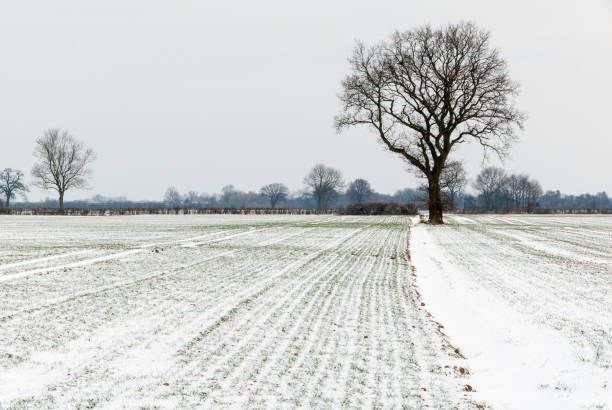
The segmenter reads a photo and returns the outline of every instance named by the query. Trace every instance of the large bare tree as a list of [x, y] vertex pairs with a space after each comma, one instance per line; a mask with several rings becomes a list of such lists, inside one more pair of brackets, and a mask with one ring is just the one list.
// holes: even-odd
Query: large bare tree
[[308, 188], [310, 193], [317, 203], [317, 208], [320, 209], [326, 208], [338, 195], [340, 190], [344, 185], [341, 172], [340, 171], [322, 164], [316, 164], [307, 175], [304, 179], [304, 183]]
[[17, 193], [21, 192], [22, 193], [29, 192], [29, 188], [25, 184], [23, 180], [24, 176], [23, 172], [19, 170], [14, 170], [10, 168], [5, 168], [0, 174], [0, 191], [5, 197], [5, 203], [7, 208], [9, 208], [11, 199], [15, 198]]
[[64, 210], [64, 193], [70, 189], [82, 189], [88, 187], [88, 178], [93, 174], [89, 164], [96, 158], [92, 149], [86, 148], [83, 142], [77, 140], [66, 131], [61, 131], [57, 129], [48, 129], [43, 136], [37, 139], [34, 154], [37, 160], [32, 170], [32, 174], [35, 180], [34, 185], [43, 189], [53, 189], [58, 192], [60, 212]]
[[265, 196], [270, 202], [271, 208], [275, 208], [276, 204], [281, 201], [286, 199], [289, 192], [288, 188], [284, 184], [280, 183], [274, 183], [263, 186], [260, 191], [261, 195]]
[[489, 33], [481, 30], [472, 23], [458, 23], [435, 29], [425, 26], [403, 32], [395, 32], [389, 40], [370, 46], [358, 42], [350, 59], [351, 73], [343, 80], [340, 98], [344, 108], [334, 121], [338, 131], [350, 126], [365, 125], [372, 128], [386, 148], [402, 157], [428, 180], [429, 220], [433, 225], [443, 223], [440, 177], [451, 152], [461, 143], [472, 141], [479, 143], [486, 152], [490, 150], [501, 156], [505, 155], [510, 145], [516, 138], [516, 128], [522, 128], [524, 115], [515, 108], [513, 98], [518, 93], [518, 84], [510, 79], [506, 63], [489, 43]]

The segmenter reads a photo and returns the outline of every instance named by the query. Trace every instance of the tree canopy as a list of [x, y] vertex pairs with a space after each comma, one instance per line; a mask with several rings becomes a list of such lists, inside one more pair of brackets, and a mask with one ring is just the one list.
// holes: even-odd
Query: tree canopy
[[341, 101], [343, 110], [335, 117], [336, 127], [339, 131], [347, 127], [364, 125], [372, 129], [387, 149], [399, 155], [428, 179], [430, 223], [443, 223], [440, 177], [450, 153], [459, 144], [470, 141], [478, 142], [483, 148], [504, 157], [516, 136], [516, 129], [522, 127], [525, 115], [515, 108], [513, 97], [518, 94], [518, 84], [510, 79], [506, 62], [501, 57], [498, 51], [490, 46], [489, 33], [479, 29], [474, 23], [458, 23], [435, 29], [427, 25], [403, 32], [395, 32], [389, 39], [370, 46], [358, 42], [349, 60], [351, 70], [342, 83]]

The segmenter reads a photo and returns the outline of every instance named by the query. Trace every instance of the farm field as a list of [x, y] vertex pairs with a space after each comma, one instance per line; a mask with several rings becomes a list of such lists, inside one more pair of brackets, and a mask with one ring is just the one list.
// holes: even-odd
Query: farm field
[[82, 217], [0, 217], [0, 408], [90, 408], [299, 407], [336, 408], [411, 407], [473, 407], [472, 393], [463, 390], [472, 382], [463, 368], [468, 365], [422, 305], [405, 251], [410, 218], [402, 217], [275, 216], [176, 216]]
[[448, 215], [445, 226], [436, 227], [419, 225], [412, 230], [410, 251], [417, 274], [417, 282], [427, 308], [445, 327], [444, 332], [467, 358], [475, 390], [474, 400], [500, 408], [611, 408], [612, 402], [612, 217], [600, 215], [587, 216], [567, 215], [490, 215], [486, 216]]
[[413, 225], [418, 218], [400, 217], [218, 215], [182, 216], [77, 217], [0, 216], [0, 408], [281, 408], [304, 407], [329, 408], [425, 407], [442, 408], [611, 408], [612, 320], [612, 216], [448, 215], [445, 226]]

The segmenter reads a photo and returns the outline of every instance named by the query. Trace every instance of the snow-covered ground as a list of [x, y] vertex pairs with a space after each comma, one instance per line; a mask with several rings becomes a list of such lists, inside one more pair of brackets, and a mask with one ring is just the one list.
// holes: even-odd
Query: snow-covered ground
[[418, 225], [412, 229], [410, 250], [417, 276], [417, 284], [429, 312], [445, 326], [444, 332], [467, 359], [476, 401], [498, 408], [541, 409], [612, 408], [612, 216], [447, 216], [445, 226]]
[[296, 408], [475, 408], [482, 405], [493, 408], [611, 408], [612, 320], [612, 217], [597, 216], [447, 216], [447, 226], [412, 225], [416, 218], [390, 217], [189, 215], [185, 216], [69, 217], [0, 217], [0, 408]]
[[277, 216], [209, 216], [59, 217], [0, 217], [0, 408], [155, 408], [268, 407], [365, 408], [384, 407], [433, 408], [474, 407], [473, 395], [466, 386], [474, 384], [465, 370], [466, 364], [425, 309], [415, 285], [415, 276], [404, 254], [410, 218], [399, 217]]

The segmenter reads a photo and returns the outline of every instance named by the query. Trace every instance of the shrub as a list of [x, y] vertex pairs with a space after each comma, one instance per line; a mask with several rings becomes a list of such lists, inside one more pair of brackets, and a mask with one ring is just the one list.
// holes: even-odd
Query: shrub
[[365, 203], [348, 205], [346, 208], [340, 210], [340, 213], [344, 215], [415, 215], [419, 213], [415, 203], [378, 202], [367, 202]]

